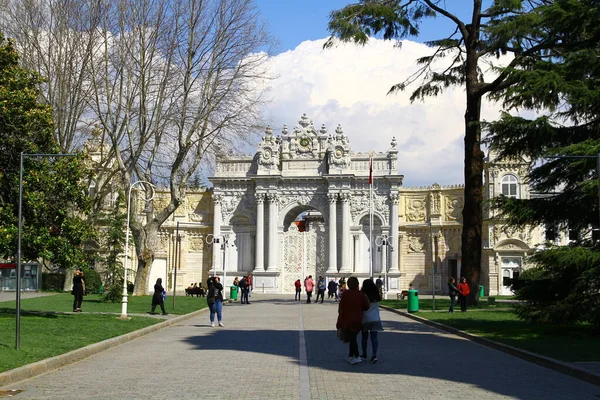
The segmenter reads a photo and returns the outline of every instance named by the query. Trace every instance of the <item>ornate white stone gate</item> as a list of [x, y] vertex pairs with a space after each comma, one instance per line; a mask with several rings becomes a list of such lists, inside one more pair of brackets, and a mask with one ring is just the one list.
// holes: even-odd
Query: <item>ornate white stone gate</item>
[[302, 283], [307, 276], [312, 275], [315, 281], [319, 275], [325, 276], [326, 269], [325, 264], [325, 255], [326, 239], [323, 231], [319, 230], [314, 230], [301, 232], [295, 224], [291, 224], [289, 230], [283, 234], [282, 279], [282, 293], [295, 293], [294, 282], [299, 278]]
[[[266, 292], [293, 292], [293, 282], [308, 275], [333, 277], [353, 275], [366, 278], [371, 272], [364, 262], [366, 254], [372, 254], [377, 248], [364, 237], [361, 221], [369, 211], [370, 176], [373, 177], [373, 210], [380, 233], [389, 235], [394, 242], [390, 248], [398, 248], [398, 202], [402, 176], [397, 173], [397, 143], [393, 138], [388, 152], [370, 153], [352, 153], [348, 139], [339, 125], [333, 134], [329, 134], [324, 126], [317, 130], [307, 116], [303, 115], [298, 124], [291, 131], [284, 125], [280, 136], [275, 136], [269, 126], [254, 155], [231, 154], [225, 151], [217, 155], [216, 176], [212, 177], [214, 213], [213, 234], [217, 237], [237, 237], [241, 234], [252, 235], [239, 242], [245, 247], [228, 247], [227, 258], [238, 262], [228, 266], [225, 285], [229, 285], [233, 276], [251, 273], [254, 277], [255, 290], [264, 288]], [[321, 223], [303, 233], [289, 228], [299, 214], [312, 209], [321, 219]], [[399, 280], [398, 257], [396, 253], [385, 257], [391, 261], [385, 268], [391, 282]], [[222, 274], [222, 252], [215, 251], [210, 274]], [[381, 272], [381, 266], [373, 265], [373, 272]], [[254, 245], [254, 251], [250, 251], [248, 244]]]

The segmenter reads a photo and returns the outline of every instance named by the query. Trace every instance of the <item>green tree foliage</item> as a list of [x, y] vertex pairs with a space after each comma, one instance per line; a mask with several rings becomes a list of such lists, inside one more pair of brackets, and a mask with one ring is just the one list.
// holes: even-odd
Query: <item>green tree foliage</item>
[[495, 94], [508, 109], [524, 109], [538, 112], [537, 117], [527, 118], [504, 113], [501, 119], [487, 125], [489, 144], [504, 158], [528, 157], [533, 160], [529, 184], [534, 195], [529, 199], [497, 198], [492, 205], [508, 223], [517, 226], [544, 225], [550, 231], [574, 229], [580, 232], [579, 238], [567, 246], [559, 247], [547, 242], [546, 249], [538, 250], [530, 260], [537, 265], [536, 270], [516, 283], [517, 295], [527, 303], [518, 310], [522, 318], [550, 321], [585, 321], [600, 325], [600, 244], [591, 240], [591, 228], [600, 228], [599, 180], [596, 157], [600, 152], [600, 28], [600, 10], [594, 0], [562, 0], [545, 2], [528, 15], [513, 15], [508, 23], [491, 25], [490, 32], [499, 41], [513, 48], [542, 45], [551, 50], [521, 58], [520, 63], [504, 70], [510, 85]]
[[[465, 179], [462, 242], [462, 271], [472, 287], [472, 298], [477, 297], [481, 269], [483, 212], [481, 205], [483, 198], [483, 153], [481, 149], [481, 109], [483, 97], [501, 87], [506, 76], [502, 73], [486, 82], [481, 66], [489, 58], [510, 50], [498, 38], [488, 36], [486, 28], [493, 21], [499, 21], [518, 12], [524, 12], [522, 3], [531, 3], [523, 1], [495, 0], [490, 8], [484, 11], [482, 7], [482, 0], [473, 0], [470, 20], [462, 20], [452, 10], [452, 2], [442, 2], [434, 0], [361, 0], [331, 14], [329, 28], [333, 35], [325, 46], [333, 46], [335, 37], [347, 42], [365, 44], [370, 36], [382, 36], [385, 40], [398, 39], [419, 34], [419, 24], [423, 18], [440, 16], [454, 23], [455, 29], [449, 36], [427, 43], [434, 49], [432, 55], [417, 60], [420, 68], [417, 73], [392, 86], [390, 92], [402, 90], [415, 81], [421, 82], [411, 95], [411, 101], [437, 95], [450, 86], [465, 86], [465, 125], [464, 146], [465, 152], [464, 175]], [[445, 62], [443, 67], [438, 67], [435, 62], [441, 59], [450, 60]], [[521, 53], [536, 50], [522, 48]]]
[[[22, 260], [36, 260], [40, 258], [65, 267], [83, 266], [88, 258], [83, 246], [93, 238], [93, 229], [79, 216], [84, 214], [88, 206], [83, 184], [86, 171], [83, 167], [82, 156], [74, 158], [56, 157], [25, 157], [23, 172], [23, 199]], [[40, 103], [38, 87], [41, 78], [20, 66], [18, 56], [11, 41], [7, 40], [0, 33], [0, 149], [2, 156], [0, 160], [0, 257], [14, 260], [17, 248], [20, 153], [33, 154], [54, 154], [59, 153], [53, 134], [52, 109]]]

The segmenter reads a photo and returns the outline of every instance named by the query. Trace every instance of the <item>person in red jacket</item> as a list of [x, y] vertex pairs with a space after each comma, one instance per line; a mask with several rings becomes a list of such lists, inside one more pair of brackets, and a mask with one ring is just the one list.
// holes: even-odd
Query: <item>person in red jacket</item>
[[461, 276], [460, 282], [457, 286], [457, 288], [459, 292], [459, 303], [461, 308], [461, 312], [466, 312], [467, 310], [467, 298], [470, 293], [470, 288], [466, 280], [466, 278], [462, 277]]
[[336, 325], [336, 329], [341, 329], [343, 333], [344, 342], [349, 342], [349, 349], [348, 362], [353, 365], [363, 361], [359, 356], [359, 352], [357, 338], [358, 333], [362, 331], [363, 312], [369, 309], [370, 305], [369, 301], [364, 293], [359, 290], [359, 280], [355, 277], [350, 277], [347, 282], [348, 289], [341, 298], [338, 308], [338, 317]]
[[300, 280], [301, 279], [297, 279], [294, 284], [295, 286], [296, 295], [295, 296], [295, 300], [299, 301], [301, 300], [301, 296], [302, 284]]

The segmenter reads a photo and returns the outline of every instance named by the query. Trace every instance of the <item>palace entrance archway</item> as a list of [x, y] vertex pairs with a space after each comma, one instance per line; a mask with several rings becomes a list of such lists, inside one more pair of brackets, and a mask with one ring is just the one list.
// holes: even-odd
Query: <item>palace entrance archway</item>
[[[308, 275], [334, 277], [354, 275], [363, 278], [369, 276], [369, 268], [363, 265], [371, 247], [364, 229], [364, 216], [369, 214], [371, 198], [373, 213], [377, 215], [377, 234], [386, 234], [398, 243], [398, 202], [402, 176], [397, 173], [397, 144], [394, 138], [388, 151], [371, 154], [352, 152], [348, 138], [339, 125], [331, 136], [324, 126], [317, 131], [307, 116], [303, 115], [297, 126], [290, 130], [285, 125], [278, 137], [268, 127], [254, 155], [241, 155], [224, 152], [217, 154], [216, 175], [212, 177], [214, 217], [213, 235], [236, 238], [237, 243], [243, 243], [243, 249], [233, 245], [227, 249], [226, 260], [237, 260], [227, 265], [227, 287], [235, 274], [251, 273], [254, 277], [254, 290], [283, 293], [293, 292], [293, 282]], [[389, 265], [383, 266], [391, 280], [399, 278], [398, 257], [390, 257]], [[222, 274], [222, 253], [214, 250], [211, 274]], [[305, 227], [299, 230], [298, 218], [299, 214]]]

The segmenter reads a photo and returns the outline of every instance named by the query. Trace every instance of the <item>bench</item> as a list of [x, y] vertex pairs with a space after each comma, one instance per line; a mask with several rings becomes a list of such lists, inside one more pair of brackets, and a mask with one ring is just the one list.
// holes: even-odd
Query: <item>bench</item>
[[402, 300], [406, 297], [408, 296], [408, 290], [404, 290], [399, 293], [397, 293], [397, 299]]
[[195, 287], [197, 288], [186, 288], [185, 290], [186, 296], [190, 296], [203, 297], [205, 296], [205, 292], [204, 289]]

